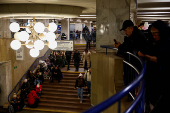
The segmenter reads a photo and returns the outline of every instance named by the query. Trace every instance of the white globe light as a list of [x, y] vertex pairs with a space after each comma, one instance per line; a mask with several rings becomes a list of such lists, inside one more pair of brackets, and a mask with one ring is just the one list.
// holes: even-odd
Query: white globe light
[[55, 41], [56, 35], [52, 32], [48, 32], [46, 35], [47, 40], [50, 41]]
[[27, 41], [29, 38], [29, 34], [25, 31], [21, 31], [18, 35], [19, 40], [22, 41]]
[[43, 33], [45, 28], [44, 24], [40, 22], [36, 23], [34, 26], [34, 30], [38, 33]]
[[39, 50], [33, 49], [30, 50], [30, 55], [33, 57], [37, 57], [39, 54]]
[[15, 50], [18, 50], [21, 46], [21, 42], [17, 40], [13, 40], [10, 44], [11, 48]]
[[18, 36], [20, 32], [16, 32], [14, 35], [14, 39], [17, 40], [19, 40]]
[[49, 23], [49, 31], [51, 32], [55, 32], [57, 29], [57, 25], [54, 23]]
[[49, 44], [48, 45], [50, 49], [55, 49], [57, 46], [57, 42], [55, 41], [49, 41]]
[[[28, 29], [30, 28], [26, 28], [26, 30], [29, 34], [30, 33], [32, 32]], [[28, 24], [27, 26], [29, 26]]]
[[38, 50], [42, 50], [44, 47], [44, 42], [40, 40], [38, 40], [34, 42], [34, 48]]
[[24, 43], [26, 44], [30, 44], [28, 45], [25, 46], [30, 49], [34, 47], [33, 43], [29, 42], [32, 40], [28, 40]]
[[11, 23], [9, 27], [12, 32], [18, 32], [20, 29], [19, 24], [15, 22]]

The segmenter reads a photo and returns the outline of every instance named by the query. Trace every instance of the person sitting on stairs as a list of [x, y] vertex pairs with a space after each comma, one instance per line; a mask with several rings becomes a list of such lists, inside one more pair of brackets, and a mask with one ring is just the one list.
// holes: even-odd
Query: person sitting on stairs
[[80, 73], [77, 79], [76, 78], [75, 88], [74, 89], [78, 88], [77, 89], [78, 95], [78, 99], [80, 99], [80, 103], [82, 103], [83, 99], [83, 91], [84, 87], [88, 88], [87, 87], [85, 83], [85, 81], [82, 74]]

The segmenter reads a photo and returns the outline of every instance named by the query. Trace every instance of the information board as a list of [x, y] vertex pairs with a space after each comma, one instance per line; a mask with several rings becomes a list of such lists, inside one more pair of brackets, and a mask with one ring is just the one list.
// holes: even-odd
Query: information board
[[60, 50], [73, 51], [74, 50], [73, 45], [73, 41], [67, 41], [63, 40], [65, 41], [57, 41], [57, 48], [53, 49], [54, 50]]
[[23, 60], [23, 47], [21, 46], [22, 47], [17, 50], [16, 51], [16, 60]]

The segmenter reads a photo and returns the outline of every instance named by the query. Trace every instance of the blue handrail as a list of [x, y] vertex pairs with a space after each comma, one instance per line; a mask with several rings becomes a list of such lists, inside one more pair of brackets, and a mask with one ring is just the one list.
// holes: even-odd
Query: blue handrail
[[[138, 94], [136, 98], [135, 99], [135, 100], [131, 105], [125, 112], [125, 113], [129, 113], [134, 110], [134, 109], [140, 101], [142, 97], [144, 94], [144, 75], [146, 70], [146, 66], [144, 62], [141, 59], [134, 55], [128, 52], [125, 53], [132, 55], [139, 60], [143, 68], [141, 72], [140, 72], [138, 76], [132, 83], [127, 86], [122, 90], [106, 100], [102, 102], [90, 109], [82, 113], [99, 113], [106, 109], [115, 103], [119, 101], [138, 85], [140, 82], [141, 84], [141, 86]], [[105, 45], [100, 47], [105, 48], [113, 49], [118, 50], [112, 46], [107, 46]], [[144, 106], [143, 107], [144, 109]]]

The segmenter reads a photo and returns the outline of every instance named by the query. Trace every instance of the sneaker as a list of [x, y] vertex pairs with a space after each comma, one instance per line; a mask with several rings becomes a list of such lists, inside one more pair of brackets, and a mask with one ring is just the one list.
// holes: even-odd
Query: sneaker
[[82, 101], [79, 102], [82, 103]]
[[79, 99], [80, 99], [79, 95], [78, 98]]
[[90, 97], [90, 94], [86, 95], [89, 97]]

